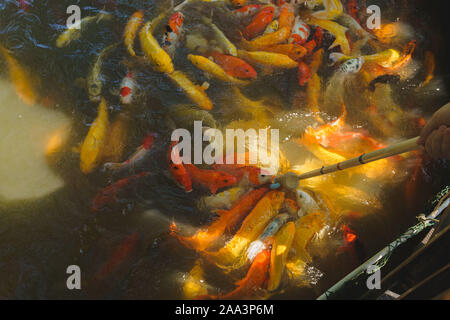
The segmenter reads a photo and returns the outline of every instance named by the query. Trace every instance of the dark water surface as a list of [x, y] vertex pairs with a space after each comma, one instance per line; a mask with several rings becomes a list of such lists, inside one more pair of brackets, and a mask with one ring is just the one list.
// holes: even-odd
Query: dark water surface
[[[29, 0], [30, 5], [20, 8], [21, 1], [0, 0], [0, 44], [11, 51], [14, 57], [33, 74], [40, 77], [39, 96], [48, 97], [52, 109], [71, 120], [70, 138], [62, 155], [51, 164], [51, 169], [62, 181], [63, 187], [44, 196], [24, 199], [8, 199], [0, 193], [0, 298], [19, 299], [84, 298], [137, 298], [142, 299], [181, 298], [183, 280], [198, 258], [196, 254], [182, 246], [168, 234], [168, 227], [174, 218], [178, 223], [196, 226], [208, 222], [209, 215], [196, 209], [196, 200], [205, 193], [197, 191], [186, 194], [171, 181], [167, 174], [166, 153], [171, 130], [165, 121], [167, 112], [173, 105], [187, 102], [182, 94], [176, 90], [166, 77], [154, 73], [148, 68], [139, 69], [138, 81], [143, 93], [131, 113], [132, 121], [125, 155], [132, 153], [147, 132], [158, 132], [161, 138], [154, 146], [155, 150], [143, 168], [152, 174], [135, 185], [121, 200], [121, 206], [96, 215], [89, 211], [89, 206], [95, 194], [105, 186], [122, 177], [105, 174], [99, 170], [84, 176], [79, 169], [79, 155], [71, 149], [81, 143], [97, 113], [97, 104], [90, 103], [85, 89], [75, 85], [80, 78], [85, 78], [99, 52], [108, 45], [120, 41], [126, 21], [137, 9], [145, 9], [146, 19], [152, 19], [170, 4], [162, 1], [131, 1], [113, 0], [91, 1], [55, 0]], [[419, 188], [414, 199], [405, 199], [405, 185], [412, 174], [411, 166], [405, 165], [398, 170], [407, 170], [408, 174], [399, 182], [381, 181], [376, 186], [383, 208], [361, 218], [353, 226], [361, 238], [367, 258], [415, 222], [415, 216], [422, 211], [427, 201], [449, 181], [448, 163], [431, 161], [425, 158], [419, 173]], [[442, 55], [444, 42], [430, 14], [422, 13], [423, 2], [416, 6], [408, 2], [406, 12], [402, 1], [367, 1], [380, 4], [391, 22], [398, 17], [412, 24], [418, 44], [418, 61], [427, 49], [435, 52], [437, 57], [436, 78], [448, 79], [448, 75], [441, 65], [448, 65], [448, 57]], [[273, 297], [290, 299], [315, 298], [360, 263], [354, 257], [327, 252], [322, 255], [315, 255], [311, 270], [324, 275], [309, 287], [295, 288], [285, 285], [285, 290]], [[99, 23], [83, 33], [81, 39], [61, 50], [53, 46], [57, 37], [64, 28], [67, 6], [77, 3], [82, 9], [82, 17], [94, 15], [102, 9], [112, 13], [116, 19], [112, 22]], [[126, 50], [119, 45], [107, 59], [102, 70], [106, 80], [103, 94], [107, 99], [111, 120], [123, 110], [115, 93], [127, 69], [124, 62]], [[396, 92], [396, 101], [405, 111], [427, 117], [446, 101], [447, 95], [430, 93], [412, 94], [417, 81], [413, 79]], [[271, 78], [256, 84], [251, 94], [257, 96], [267, 89], [282, 97], [283, 112], [290, 110], [291, 98], [287, 98], [292, 89], [294, 75]], [[104, 266], [120, 243], [133, 234], [138, 234], [138, 242], [119, 268], [103, 279], [96, 280], [95, 276]], [[66, 267], [74, 264], [80, 266], [82, 271], [82, 291], [66, 289]], [[184, 57], [188, 49], [180, 48], [175, 59], [175, 67], [187, 69], [199, 78], [198, 83], [208, 79], [195, 72]], [[213, 282], [225, 290], [233, 288], [232, 283], [220, 271], [206, 270]], [[216, 101], [227, 100], [221, 94], [222, 87], [218, 85], [207, 91]], [[5, 139], [11, 150], [24, 142], [4, 134], [0, 139]], [[417, 135], [418, 131], [398, 127], [398, 136], [408, 138]], [[12, 112], [7, 105], [0, 105], [0, 121]], [[216, 108], [211, 112], [220, 123], [223, 118], [224, 108]], [[0, 74], [2, 79], [8, 79], [7, 65], [0, 61]], [[353, 119], [356, 125], [371, 128], [363, 119]], [[0, 165], [0, 170], [21, 170], [20, 166], [11, 169]], [[24, 158], [34, 162], [32, 154], [23, 154]], [[44, 118], [41, 127], [54, 121]], [[445, 91], [445, 86], [441, 83], [438, 87]], [[1, 148], [0, 152], [8, 152], [8, 148]]]

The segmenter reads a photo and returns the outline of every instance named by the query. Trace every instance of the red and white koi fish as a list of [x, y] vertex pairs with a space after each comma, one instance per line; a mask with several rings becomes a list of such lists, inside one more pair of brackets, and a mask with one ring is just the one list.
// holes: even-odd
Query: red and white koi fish
[[120, 99], [122, 104], [131, 104], [135, 95], [136, 87], [137, 89], [137, 84], [135, 80], [134, 81], [133, 72], [131, 71], [126, 74], [126, 75], [123, 79], [120, 86]]
[[138, 147], [135, 153], [132, 154], [129, 159], [121, 163], [112, 163], [114, 162], [105, 163], [103, 168], [106, 170], [116, 170], [129, 168], [134, 167], [141, 163], [146, 157], [149, 154], [152, 147], [155, 139], [158, 135], [155, 133], [149, 133], [143, 140], [142, 145]]
[[184, 15], [180, 12], [175, 12], [170, 18], [165, 30], [163, 38], [163, 47], [170, 56], [174, 56], [175, 50], [179, 43], [179, 38], [180, 40], [183, 30]]
[[293, 28], [292, 29], [290, 38], [288, 39], [288, 43], [292, 43], [301, 45], [305, 43], [309, 37], [310, 35], [310, 28], [298, 15], [295, 19]]

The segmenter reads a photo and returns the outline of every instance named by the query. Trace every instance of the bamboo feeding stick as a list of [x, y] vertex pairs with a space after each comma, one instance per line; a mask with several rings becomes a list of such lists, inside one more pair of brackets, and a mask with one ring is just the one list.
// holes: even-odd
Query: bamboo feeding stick
[[418, 143], [419, 137], [418, 137], [403, 141], [381, 149], [369, 153], [363, 154], [357, 157], [335, 164], [327, 166], [323, 166], [322, 168], [318, 169], [298, 175], [293, 173], [289, 173], [282, 177], [281, 178], [282, 184], [291, 189], [297, 188], [300, 180], [302, 180], [351, 168], [396, 155], [411, 151], [421, 147]]

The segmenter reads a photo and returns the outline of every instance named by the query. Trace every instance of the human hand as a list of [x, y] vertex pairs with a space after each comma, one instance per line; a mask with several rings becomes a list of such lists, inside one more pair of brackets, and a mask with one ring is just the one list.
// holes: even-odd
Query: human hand
[[434, 114], [422, 130], [419, 141], [418, 143], [425, 146], [425, 150], [432, 158], [437, 159], [445, 158], [450, 159], [450, 103], [448, 103]]

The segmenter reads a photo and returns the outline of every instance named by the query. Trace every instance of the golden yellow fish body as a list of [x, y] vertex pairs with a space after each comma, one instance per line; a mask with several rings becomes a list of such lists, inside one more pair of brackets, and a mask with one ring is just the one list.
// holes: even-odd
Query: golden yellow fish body
[[147, 22], [141, 30], [139, 34], [141, 46], [147, 59], [150, 61], [156, 71], [170, 74], [174, 71], [174, 67], [172, 61], [170, 57], [161, 47], [157, 41], [152, 34], [150, 29], [151, 25], [151, 22]]
[[108, 115], [106, 101], [104, 98], [102, 98], [98, 108], [98, 114], [96, 119], [92, 124], [86, 137], [82, 145], [80, 155], [80, 168], [83, 173], [87, 174], [91, 172], [98, 166], [102, 156], [102, 150], [104, 146], [106, 138], [109, 125]]

